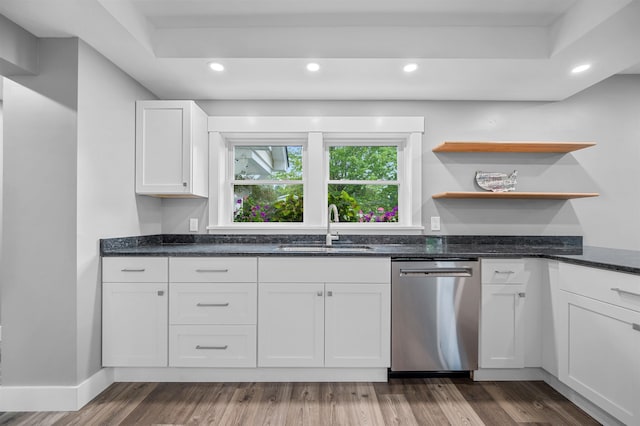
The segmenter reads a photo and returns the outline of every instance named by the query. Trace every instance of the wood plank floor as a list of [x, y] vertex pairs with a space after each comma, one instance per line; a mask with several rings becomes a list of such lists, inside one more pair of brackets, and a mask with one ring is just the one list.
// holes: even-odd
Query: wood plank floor
[[474, 382], [468, 379], [454, 378], [430, 378], [426, 379], [392, 379], [387, 383], [115, 383], [78, 412], [40, 413], [0, 413], [0, 425], [250, 425], [448, 425], [598, 425], [598, 423], [543, 382]]

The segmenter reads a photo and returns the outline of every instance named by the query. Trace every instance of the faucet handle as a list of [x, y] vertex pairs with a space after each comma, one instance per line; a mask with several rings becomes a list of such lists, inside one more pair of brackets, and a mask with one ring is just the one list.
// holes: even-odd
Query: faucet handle
[[329, 246], [333, 243], [331, 242], [334, 241], [339, 240], [339, 236], [337, 232], [335, 234], [331, 233], [327, 233], [326, 236], [326, 238], [325, 245]]

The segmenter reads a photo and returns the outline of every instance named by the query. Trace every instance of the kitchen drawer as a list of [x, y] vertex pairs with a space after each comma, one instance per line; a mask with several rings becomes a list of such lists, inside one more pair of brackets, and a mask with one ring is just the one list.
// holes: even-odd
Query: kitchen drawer
[[162, 257], [106, 257], [102, 259], [102, 282], [168, 282], [168, 258]]
[[169, 331], [169, 366], [174, 367], [256, 367], [256, 325], [213, 326], [209, 325], [171, 325]]
[[170, 282], [256, 282], [257, 278], [257, 258], [240, 258], [228, 257], [216, 258], [201, 257], [197, 258], [170, 258]]
[[170, 324], [255, 324], [257, 309], [257, 283], [170, 283]]
[[482, 284], [521, 284], [526, 283], [526, 277], [524, 259], [482, 259], [481, 268]]
[[564, 263], [559, 263], [560, 289], [608, 303], [633, 310], [640, 311], [640, 275], [635, 275]]
[[287, 283], [305, 282], [312, 283], [332, 282], [337, 283], [390, 283], [391, 275], [391, 263], [389, 258], [325, 257], [270, 258], [260, 258], [260, 282]]

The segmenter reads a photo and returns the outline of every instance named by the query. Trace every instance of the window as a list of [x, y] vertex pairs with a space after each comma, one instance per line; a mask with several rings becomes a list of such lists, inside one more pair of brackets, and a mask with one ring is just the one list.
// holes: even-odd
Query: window
[[306, 233], [322, 232], [327, 226], [327, 206], [332, 203], [338, 207], [340, 222], [334, 227], [342, 232], [378, 232], [382, 229], [401, 231], [421, 230], [421, 175], [420, 171], [423, 118], [417, 117], [210, 117], [210, 169], [209, 231], [216, 232], [246, 230], [250, 232], [286, 231]]
[[398, 146], [376, 145], [337, 145], [332, 143], [328, 147], [328, 169], [329, 173], [327, 182], [328, 204], [335, 204], [339, 212], [340, 220], [344, 222], [376, 222], [398, 222], [399, 217], [398, 164]]
[[304, 183], [303, 178], [303, 147], [299, 145], [238, 145], [233, 145], [233, 177], [231, 181], [233, 197], [233, 222], [303, 222]]

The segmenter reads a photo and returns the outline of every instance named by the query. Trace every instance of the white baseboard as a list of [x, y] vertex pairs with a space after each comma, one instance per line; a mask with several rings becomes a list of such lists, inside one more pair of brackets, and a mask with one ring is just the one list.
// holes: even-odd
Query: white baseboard
[[541, 368], [535, 367], [536, 368], [512, 369], [482, 369], [474, 371], [473, 380], [478, 381], [543, 381], [549, 385], [574, 404], [580, 408], [596, 420], [606, 426], [624, 426], [624, 424], [560, 381], [550, 373]]
[[387, 382], [387, 368], [249, 368], [114, 368], [114, 378], [116, 382], [303, 382], [307, 381], [318, 382], [355, 382], [359, 381], [380, 382]]
[[473, 381], [537, 381], [544, 380], [541, 368], [518, 368], [516, 369], [480, 369], [473, 372]]
[[77, 411], [89, 402], [110, 385], [114, 382], [113, 369], [105, 368], [99, 371], [80, 384], [73, 386], [0, 386], [0, 411]]
[[543, 375], [543, 380], [566, 398], [584, 411], [599, 422], [607, 426], [625, 426], [625, 424], [621, 422], [599, 407], [588, 400], [565, 384], [561, 382], [554, 376], [543, 369], [540, 369]]

